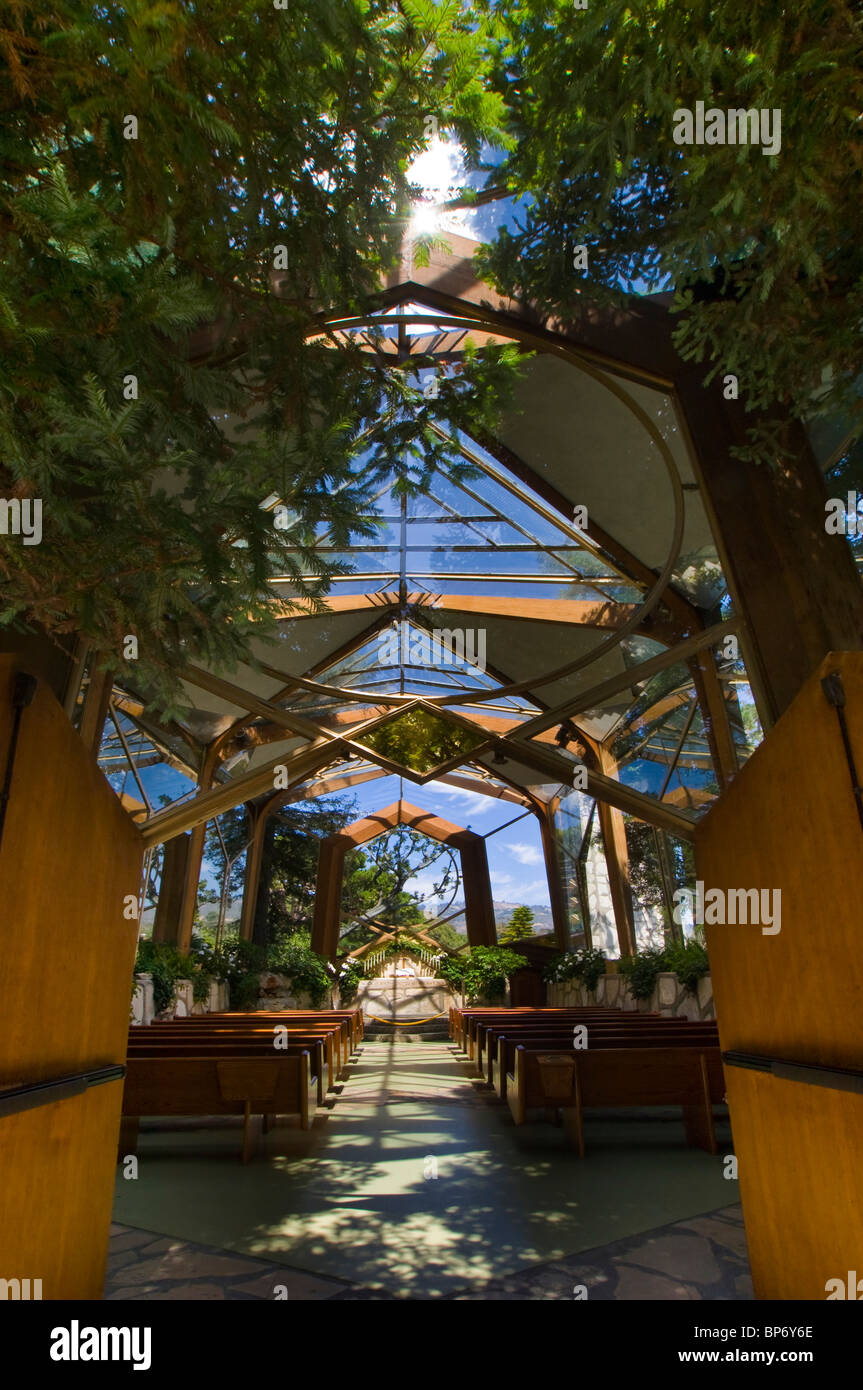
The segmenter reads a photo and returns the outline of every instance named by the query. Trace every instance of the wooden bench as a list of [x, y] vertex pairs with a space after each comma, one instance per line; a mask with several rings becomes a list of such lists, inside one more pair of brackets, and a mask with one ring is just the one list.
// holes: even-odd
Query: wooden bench
[[304, 1028], [310, 1031], [334, 1034], [336, 1039], [336, 1072], [340, 1071], [358, 1045], [358, 1036], [348, 1016], [336, 1017], [319, 1013], [275, 1012], [231, 1015], [215, 1013], [153, 1024], [152, 1027], [183, 1026], [193, 1022], [196, 1029], [207, 1030], [211, 1029], [224, 1030], [234, 1028], [270, 1029], [283, 1028], [289, 1029]]
[[526, 1051], [549, 1053], [582, 1053], [587, 1050], [655, 1046], [695, 1046], [718, 1047], [718, 1033], [715, 1026], [667, 1027], [661, 1021], [652, 1025], [590, 1026], [587, 1049], [574, 1048], [571, 1033], [556, 1031], [534, 1034], [502, 1032], [497, 1038], [494, 1052], [489, 1054], [487, 1069], [488, 1084], [496, 1088], [501, 1099], [505, 1101], [509, 1084], [514, 1080], [515, 1054], [517, 1047], [522, 1046]]
[[[515, 1124], [523, 1124], [530, 1106], [552, 1106], [561, 1110], [565, 1127], [580, 1158], [585, 1154], [583, 1111], [592, 1107], [612, 1108], [681, 1105], [687, 1142], [712, 1154], [718, 1153], [712, 1106], [722, 1101], [726, 1091], [719, 1048], [666, 1046], [642, 1047], [547, 1054], [517, 1046], [515, 1057], [515, 1076], [506, 1096]], [[554, 1079], [542, 1080], [542, 1056], [554, 1056]]]
[[347, 1010], [290, 1010], [228, 1011], [189, 1016], [196, 1022], [206, 1021], [212, 1019], [250, 1021], [265, 1020], [269, 1019], [322, 1021], [337, 1020], [344, 1023], [349, 1034], [352, 1052], [359, 1045], [364, 1035], [364, 1022], [362, 1010], [358, 1008]]
[[491, 1006], [458, 1008], [454, 1006], [450, 1011], [450, 1029], [451, 1037], [460, 1044], [466, 1043], [473, 1024], [477, 1021], [488, 1021], [498, 1018], [519, 1018], [563, 1016], [573, 1013], [587, 1011], [597, 1013], [616, 1013], [622, 1010], [597, 1005], [589, 1006], [546, 1006], [524, 1005], [511, 1007]]
[[565, 1016], [542, 1019], [501, 1020], [476, 1022], [473, 1052], [473, 1062], [480, 1074], [487, 1070], [489, 1053], [493, 1053], [496, 1047], [496, 1041], [500, 1034], [529, 1036], [536, 1034], [558, 1031], [563, 1036], [567, 1034], [571, 1037], [575, 1027], [583, 1026], [591, 1029], [607, 1026], [631, 1027], [639, 1025], [646, 1026], [652, 1023], [670, 1023], [684, 1020], [661, 1019], [660, 1015], [628, 1013], [617, 1010], [596, 1012], [578, 1011]]
[[475, 1058], [479, 1029], [495, 1023], [510, 1021], [553, 1019], [558, 1020], [572, 1019], [577, 1020], [586, 1017], [619, 1016], [623, 1011], [596, 1006], [585, 1006], [580, 1008], [564, 1009], [549, 1008], [535, 1009], [485, 1010], [482, 1014], [474, 1012], [464, 1017], [461, 1027], [461, 1048], [471, 1060]]
[[302, 1129], [310, 1129], [318, 1081], [312, 1075], [309, 1051], [303, 1050], [298, 1053], [270, 1057], [188, 1056], [155, 1057], [133, 1056], [128, 1057], [122, 1112], [124, 1118], [120, 1144], [121, 1156], [135, 1151], [139, 1116], [244, 1116], [242, 1161], [247, 1164], [252, 1149], [251, 1115], [298, 1115]]
[[[137, 1047], [151, 1050], [159, 1046], [174, 1045], [191, 1047], [196, 1050], [214, 1044], [230, 1045], [245, 1043], [258, 1046], [263, 1055], [280, 1052], [297, 1044], [305, 1045], [311, 1050], [316, 1072], [324, 1089], [333, 1089], [342, 1069], [340, 1038], [331, 1030], [303, 1026], [287, 1028], [283, 1032], [266, 1025], [260, 1028], [242, 1026], [234, 1027], [187, 1028], [184, 1020], [176, 1024], [167, 1023], [131, 1028], [129, 1034], [129, 1048]], [[315, 1063], [315, 1051], [319, 1043], [324, 1056], [320, 1064]], [[281, 1030], [285, 1025], [276, 1025]]]
[[130, 1037], [126, 1057], [164, 1057], [190, 1055], [199, 1056], [277, 1057], [309, 1051], [311, 1068], [316, 1087], [316, 1104], [323, 1104], [328, 1086], [332, 1086], [332, 1067], [327, 1051], [327, 1039], [297, 1031], [277, 1049], [273, 1047], [273, 1037], [265, 1034], [258, 1037], [242, 1034], [230, 1037], [182, 1038], [166, 1035], [154, 1039]]

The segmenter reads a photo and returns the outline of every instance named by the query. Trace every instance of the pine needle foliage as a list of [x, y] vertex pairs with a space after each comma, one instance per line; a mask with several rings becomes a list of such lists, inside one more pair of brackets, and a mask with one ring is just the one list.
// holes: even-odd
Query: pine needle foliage
[[[778, 422], [787, 411], [802, 418], [849, 409], [863, 432], [863, 404], [859, 392], [863, 311], [863, 247], [858, 233], [863, 177], [863, 13], [845, 0], [799, 0], [789, 5], [752, 4], [739, 0], [697, 0], [684, 6], [663, 0], [614, 0], [577, 9], [571, 0], [480, 0], [478, 7], [497, 27], [496, 89], [507, 99], [512, 150], [491, 181], [528, 201], [518, 229], [500, 234], [481, 262], [503, 291], [523, 296], [565, 322], [577, 320], [580, 301], [628, 302], [637, 291], [674, 290], [675, 344], [685, 360], [703, 364], [706, 382], [728, 373], [738, 376], [741, 400], [754, 415], [746, 457], [775, 462], [783, 444]], [[700, 100], [709, 108], [781, 111], [781, 149], [766, 156], [758, 144], [678, 145], [673, 140], [675, 110], [694, 110]], [[588, 271], [573, 269], [573, 247], [588, 247]]]
[[[165, 714], [179, 712], [179, 672], [189, 661], [230, 670], [247, 654], [250, 635], [274, 638], [280, 606], [267, 583], [275, 574], [293, 581], [278, 592], [316, 602], [326, 591], [330, 570], [311, 549], [325, 522], [336, 545], [375, 533], [368, 502], [376, 476], [400, 459], [399, 486], [414, 487], [452, 455], [451, 442], [470, 417], [492, 417], [514, 366], [511, 351], [469, 355], [428, 402], [414, 379], [351, 346], [337, 348], [322, 329], [327, 313], [365, 313], [401, 250], [411, 194], [406, 169], [424, 145], [429, 115], [477, 154], [483, 140], [502, 138], [503, 100], [489, 87], [486, 31], [449, 0], [292, 0], [285, 11], [258, 0], [129, 0], [120, 7], [6, 0], [0, 39], [0, 497], [42, 500], [43, 541], [24, 547], [19, 536], [0, 536], [0, 625], [89, 640], [116, 677], [132, 676], [122, 656], [125, 635], [139, 638], [134, 683]], [[278, 529], [262, 501], [278, 496], [289, 520]]]

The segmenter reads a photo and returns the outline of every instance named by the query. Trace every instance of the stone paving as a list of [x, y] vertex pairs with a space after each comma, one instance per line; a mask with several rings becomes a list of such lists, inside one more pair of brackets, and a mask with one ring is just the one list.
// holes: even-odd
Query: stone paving
[[[496, 1301], [571, 1300], [631, 1301], [698, 1300], [745, 1301], [753, 1299], [740, 1206], [733, 1206], [556, 1261], [539, 1263], [483, 1286], [442, 1296], [445, 1300]], [[295, 1300], [405, 1301], [398, 1293], [319, 1275], [116, 1224], [112, 1228], [104, 1298], [111, 1300]]]
[[261, 1136], [252, 1165], [237, 1165], [235, 1131], [159, 1122], [151, 1132], [143, 1125], [138, 1182], [119, 1181], [104, 1296], [113, 1300], [537, 1300], [586, 1298], [604, 1300], [746, 1300], [752, 1298], [741, 1209], [727, 1204], [720, 1156], [712, 1158], [684, 1146], [677, 1114], [659, 1124], [654, 1115], [593, 1120], [590, 1161], [576, 1163], [559, 1130], [545, 1123], [514, 1127], [507, 1111], [450, 1046], [426, 1042], [420, 1046], [364, 1044], [307, 1132], [289, 1124]]

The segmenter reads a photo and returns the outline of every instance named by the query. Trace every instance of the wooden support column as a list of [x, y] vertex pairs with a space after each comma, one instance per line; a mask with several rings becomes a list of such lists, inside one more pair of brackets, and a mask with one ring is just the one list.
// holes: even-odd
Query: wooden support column
[[[603, 801], [598, 801], [597, 807], [604, 847], [619, 947], [621, 956], [633, 955], [637, 948], [635, 930], [633, 898], [629, 873], [629, 855], [622, 812]], [[602, 771], [605, 776], [614, 776], [617, 764], [607, 751], [600, 747], [599, 756]]]
[[[185, 953], [189, 950], [194, 923], [205, 841], [206, 820], [193, 827], [190, 834], [187, 860], [177, 930], [176, 943], [179, 950]], [[206, 747], [198, 781], [199, 792], [205, 792], [210, 789], [220, 754], [220, 740], [216, 740]]]
[[737, 759], [728, 716], [728, 710], [712, 651], [705, 648], [689, 663], [720, 792], [724, 791], [734, 778], [737, 770]]
[[460, 848], [465, 906], [465, 920], [468, 939], [471, 946], [497, 945], [497, 935], [485, 840], [469, 831], [462, 831], [460, 838]]
[[801, 424], [789, 421], [775, 467], [741, 462], [731, 454], [732, 447], [746, 443], [746, 430], [759, 420], [756, 414], [747, 415], [741, 402], [723, 401], [720, 385], [702, 386], [703, 366], [687, 370], [677, 381], [677, 401], [693, 446], [693, 464], [701, 480], [703, 498], [714, 521], [723, 566], [736, 609], [743, 619], [744, 651], [763, 722], [773, 724], [828, 652], [863, 648], [863, 611], [860, 583], [846, 538], [825, 533], [825, 486]]
[[339, 838], [340, 832], [322, 840], [317, 874], [311, 944], [314, 951], [333, 961], [338, 953], [341, 896], [345, 855], [354, 843], [347, 837]]
[[239, 934], [242, 940], [252, 940], [258, 899], [264, 844], [269, 808], [247, 804], [247, 809], [252, 825], [252, 833], [247, 850], [244, 877], [243, 894]]
[[561, 950], [567, 950], [570, 943], [570, 925], [568, 907], [565, 895], [560, 857], [554, 832], [554, 816], [561, 799], [556, 797], [539, 813], [539, 822], [552, 916], [555, 940]]
[[95, 653], [87, 690], [84, 700], [81, 721], [79, 729], [80, 737], [94, 760], [98, 757], [102, 739], [103, 730], [113, 686], [113, 676], [96, 668], [99, 657]]
[[154, 920], [153, 941], [177, 943], [190, 845], [190, 834], [182, 834], [163, 845], [163, 860], [159, 894]]

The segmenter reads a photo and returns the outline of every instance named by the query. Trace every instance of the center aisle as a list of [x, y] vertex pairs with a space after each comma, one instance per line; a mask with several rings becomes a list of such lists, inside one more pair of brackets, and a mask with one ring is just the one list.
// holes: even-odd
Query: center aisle
[[114, 1220], [127, 1226], [168, 1235], [344, 1281], [391, 1296], [427, 1298], [471, 1290], [540, 1262], [548, 1262], [727, 1206], [737, 1195], [722, 1178], [722, 1161], [682, 1144], [682, 1127], [672, 1121], [616, 1120], [596, 1128], [588, 1160], [577, 1161], [560, 1130], [551, 1125], [513, 1126], [508, 1111], [483, 1091], [450, 1043], [365, 1041], [349, 1066], [339, 1090], [317, 1114], [311, 1131], [285, 1126], [264, 1137], [248, 1167], [237, 1164], [237, 1129], [205, 1130], [192, 1120], [141, 1131], [139, 1179], [118, 1181]]

